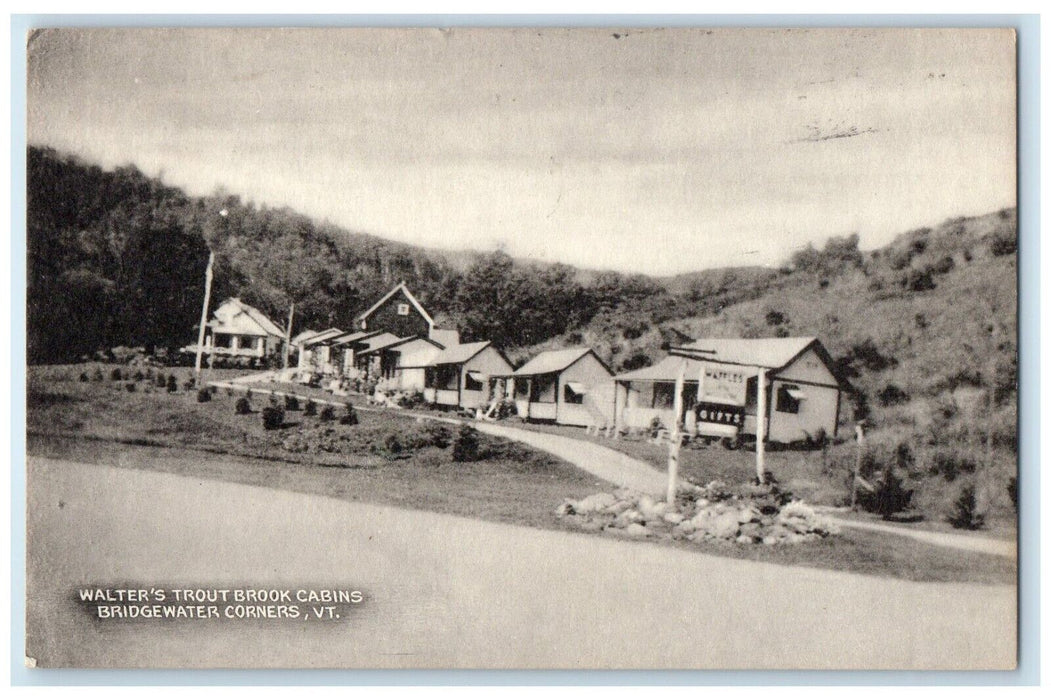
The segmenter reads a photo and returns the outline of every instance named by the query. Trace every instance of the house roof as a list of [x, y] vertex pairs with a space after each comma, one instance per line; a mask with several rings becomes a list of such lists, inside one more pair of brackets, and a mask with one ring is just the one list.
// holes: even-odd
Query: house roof
[[381, 332], [358, 342], [365, 347], [356, 352], [357, 356], [381, 350], [392, 345], [401, 343], [404, 339], [388, 332]]
[[557, 350], [543, 351], [513, 373], [513, 376], [527, 376], [560, 372], [573, 364], [584, 356], [592, 352], [592, 348], [582, 347]]
[[409, 301], [432, 327], [435, 321], [408, 289], [406, 283], [402, 281], [374, 304], [356, 317], [355, 322], [359, 322], [365, 319], [379, 308], [392, 297], [399, 292], [403, 292]]
[[430, 366], [449, 364], [461, 364], [466, 362], [490, 345], [490, 341], [480, 341], [464, 344], [451, 346], [444, 349], [434, 358], [427, 364]]
[[[228, 305], [234, 306], [240, 313], [244, 314], [249, 318], [266, 334], [285, 338], [285, 332], [281, 329], [263, 313], [257, 309], [245, 303], [238, 298], [230, 298], [223, 302], [219, 308]], [[214, 328], [219, 326], [219, 319], [214, 319], [207, 324]]]
[[320, 332], [300, 342], [303, 347], [311, 346], [334, 338], [345, 333], [342, 330], [337, 328], [331, 328]]
[[300, 345], [306, 340], [318, 334], [320, 331], [310, 330], [304, 330], [292, 338], [290, 342], [294, 345]]
[[414, 341], [420, 341], [428, 344], [439, 350], [443, 350], [444, 346], [438, 342], [430, 338], [420, 335], [408, 336], [410, 337], [398, 338], [392, 341], [383, 343], [364, 352], [370, 352], [394, 349]]
[[753, 339], [731, 338], [701, 339], [685, 345], [669, 348], [673, 354], [683, 354], [693, 358], [702, 359], [731, 364], [746, 365], [780, 370], [815, 343], [821, 344], [815, 337], [792, 337], [790, 338], [767, 338]]
[[380, 334], [384, 331], [355, 331], [341, 334], [330, 339], [333, 346], [355, 343]]

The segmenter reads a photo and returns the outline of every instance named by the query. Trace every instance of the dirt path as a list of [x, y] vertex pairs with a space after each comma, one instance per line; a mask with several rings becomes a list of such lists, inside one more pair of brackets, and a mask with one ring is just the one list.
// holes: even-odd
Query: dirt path
[[[1016, 596], [1014, 586], [930, 584], [729, 559], [634, 542], [540, 530], [159, 473], [29, 457], [28, 470], [28, 652], [42, 666], [457, 668], [740, 668], [905, 669], [1012, 668], [1015, 663]], [[119, 583], [201, 586], [331, 586], [361, 588], [369, 597], [356, 616], [336, 624], [270, 622], [94, 622], [74, 602], [72, 592], [79, 586]]]
[[[471, 422], [479, 431], [521, 442], [550, 453], [608, 482], [658, 496], [664, 496], [667, 488], [667, 475], [648, 464], [618, 451], [589, 441], [500, 424], [475, 421]], [[1017, 556], [1017, 546], [1013, 541], [970, 535], [934, 532], [888, 524], [863, 522], [829, 516], [843, 527], [882, 532], [907, 537], [932, 545], [1013, 558]], [[414, 414], [421, 418], [459, 424], [461, 420], [425, 414]], [[252, 389], [281, 396], [288, 392], [265, 389]], [[339, 402], [314, 399], [317, 403], [328, 403], [339, 406]], [[386, 409], [373, 409], [359, 406], [359, 410], [390, 410]], [[219, 382], [212, 382], [219, 386], [227, 386]]]

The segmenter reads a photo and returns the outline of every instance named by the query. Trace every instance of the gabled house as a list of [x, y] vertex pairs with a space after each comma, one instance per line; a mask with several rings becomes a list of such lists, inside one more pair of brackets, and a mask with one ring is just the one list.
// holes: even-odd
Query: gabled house
[[583, 347], [542, 352], [511, 374], [509, 393], [514, 397], [518, 415], [528, 420], [547, 420], [566, 425], [589, 426], [611, 423], [614, 416], [614, 395], [611, 371], [591, 348]]
[[391, 333], [400, 338], [415, 337], [426, 337], [446, 347], [459, 344], [459, 335], [457, 330], [436, 328], [434, 319], [430, 314], [409, 290], [404, 281], [397, 285], [370, 307], [355, 318], [355, 325], [364, 332], [380, 330]]
[[671, 356], [651, 367], [617, 375], [617, 423], [627, 427], [646, 427], [655, 415], [667, 427], [671, 427], [675, 383], [681, 369], [685, 368], [684, 405], [688, 410], [696, 404], [700, 369], [707, 362], [739, 368], [746, 381], [743, 423], [736, 433], [755, 436], [758, 399], [758, 368], [764, 368], [766, 376], [767, 441], [786, 443], [812, 438], [822, 431], [829, 436], [836, 436], [839, 421], [842, 393], [848, 386], [833, 370], [833, 360], [820, 341], [813, 337], [751, 339], [729, 338], [699, 340], [669, 349]]
[[247, 358], [259, 360], [277, 355], [285, 341], [285, 332], [260, 311], [237, 298], [229, 298], [216, 308], [206, 326], [206, 332], [204, 352], [216, 356]]
[[[492, 398], [492, 389], [496, 377], [509, 375], [514, 369], [505, 356], [488, 341], [483, 341], [446, 347], [423, 365], [424, 375], [424, 395], [428, 401], [445, 407], [478, 408], [487, 405]], [[403, 371], [420, 368], [405, 365], [399, 368]]]

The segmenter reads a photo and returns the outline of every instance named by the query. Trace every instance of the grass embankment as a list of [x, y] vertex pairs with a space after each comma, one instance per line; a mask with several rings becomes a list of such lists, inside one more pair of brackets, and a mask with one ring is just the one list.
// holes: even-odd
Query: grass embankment
[[[169, 393], [143, 381], [130, 393], [126, 381], [78, 381], [83, 366], [29, 368], [28, 450], [35, 455], [153, 470], [315, 494], [348, 500], [384, 504], [549, 529], [572, 529], [553, 513], [563, 498], [577, 498], [614, 487], [549, 455], [485, 434], [478, 435], [483, 460], [454, 463], [451, 447], [438, 447], [429, 437], [436, 425], [398, 410], [358, 411], [359, 425], [343, 426], [337, 421], [326, 422], [301, 410], [287, 412], [283, 430], [264, 430], [259, 412], [270, 397], [252, 396], [253, 414], [237, 415], [233, 407], [243, 392], [217, 391], [210, 402], [198, 403], [195, 390]], [[933, 547], [906, 538], [868, 532], [846, 531], [841, 535], [802, 545], [770, 547], [670, 542], [666, 544], [721, 556], [848, 571], [923, 581], [962, 581], [988, 583], [1015, 583], [1016, 569], [1014, 560]], [[731, 483], [747, 479], [751, 454], [715, 450], [684, 450], [686, 468], [697, 482], [719, 478]], [[653, 463], [664, 455], [663, 448], [646, 443], [593, 438]], [[583, 430], [553, 426], [528, 426], [584, 438]], [[316, 442], [324, 434], [335, 452], [302, 448]], [[703, 472], [705, 455], [720, 465], [716, 471]], [[800, 454], [775, 454], [772, 458], [799, 459]], [[190, 371], [176, 370], [181, 386]], [[398, 435], [399, 448], [393, 449], [390, 436]]]

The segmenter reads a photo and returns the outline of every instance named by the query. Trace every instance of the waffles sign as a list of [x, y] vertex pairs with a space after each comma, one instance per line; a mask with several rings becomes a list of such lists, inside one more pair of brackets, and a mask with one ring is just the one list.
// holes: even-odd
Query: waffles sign
[[740, 406], [744, 406], [746, 402], [746, 391], [747, 377], [745, 372], [739, 367], [714, 363], [705, 363], [701, 372], [698, 401], [702, 402]]

